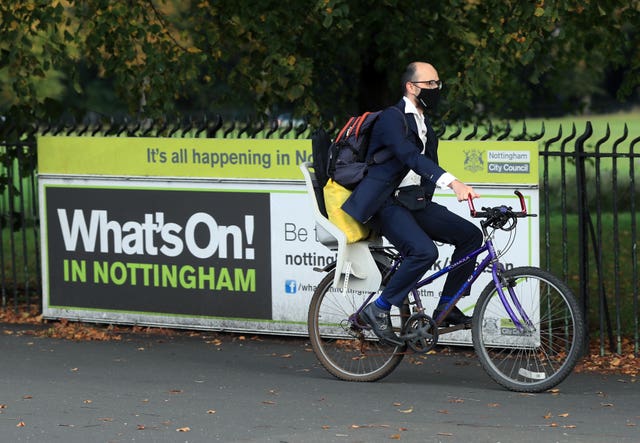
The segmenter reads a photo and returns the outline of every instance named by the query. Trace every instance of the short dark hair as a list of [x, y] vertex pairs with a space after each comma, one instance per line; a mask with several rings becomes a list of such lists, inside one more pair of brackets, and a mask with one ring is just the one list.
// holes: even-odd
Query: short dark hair
[[417, 66], [416, 62], [411, 62], [406, 68], [404, 73], [402, 74], [401, 79], [401, 87], [402, 95], [405, 95], [406, 91], [405, 89], [406, 87], [406, 83], [413, 80], [415, 76], [416, 72]]

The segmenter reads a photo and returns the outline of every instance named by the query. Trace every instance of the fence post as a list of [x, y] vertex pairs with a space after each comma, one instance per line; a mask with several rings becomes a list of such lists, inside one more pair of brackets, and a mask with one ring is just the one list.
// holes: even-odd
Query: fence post
[[[587, 229], [589, 217], [587, 188], [586, 181], [584, 142], [592, 135], [593, 131], [591, 122], [587, 121], [584, 133], [575, 141], [576, 180], [577, 194], [578, 227], [579, 269], [579, 289], [585, 326], [585, 343], [589, 344], [589, 324], [588, 320], [589, 294], [588, 286], [589, 280], [588, 231]], [[589, 351], [585, 348], [585, 352]]]

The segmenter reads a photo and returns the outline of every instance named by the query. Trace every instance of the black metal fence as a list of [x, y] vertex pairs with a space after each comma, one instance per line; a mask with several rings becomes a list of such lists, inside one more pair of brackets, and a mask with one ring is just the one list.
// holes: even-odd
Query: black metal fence
[[[540, 169], [541, 265], [565, 280], [578, 296], [587, 320], [591, 339], [598, 338], [601, 353], [612, 352], [621, 353], [626, 342], [632, 343], [635, 355], [640, 351], [637, 237], [636, 211], [640, 203], [640, 189], [635, 179], [635, 169], [640, 157], [634, 150], [640, 139], [639, 134], [631, 135], [628, 126], [596, 128], [588, 120], [581, 129], [574, 122], [569, 129], [560, 125], [549, 130], [542, 124], [531, 131], [525, 123], [518, 123], [515, 131], [510, 123], [478, 125], [440, 125], [436, 130], [442, 140], [518, 140], [539, 142]], [[38, 212], [36, 135], [55, 135], [134, 137], [271, 138], [308, 138], [311, 130], [305, 122], [224, 121], [220, 116], [180, 121], [110, 121], [91, 124], [59, 123], [16, 126], [6, 122], [0, 123], [0, 220], [2, 228], [0, 239], [0, 293], [2, 309], [37, 308], [41, 305], [40, 238]]]

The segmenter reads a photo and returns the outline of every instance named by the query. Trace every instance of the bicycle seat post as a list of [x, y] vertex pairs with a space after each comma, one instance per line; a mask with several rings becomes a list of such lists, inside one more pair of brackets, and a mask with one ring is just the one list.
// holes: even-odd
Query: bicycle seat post
[[[414, 310], [415, 313], [420, 312], [424, 312], [425, 310], [420, 297], [416, 289], [414, 289], [416, 288], [412, 289], [411, 294], [413, 298]], [[408, 297], [407, 299], [409, 304], [411, 305], [412, 304], [410, 298]]]

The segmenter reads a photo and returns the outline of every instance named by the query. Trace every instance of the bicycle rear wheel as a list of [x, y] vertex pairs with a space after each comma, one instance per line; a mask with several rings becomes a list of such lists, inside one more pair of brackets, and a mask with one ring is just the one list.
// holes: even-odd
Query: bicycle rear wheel
[[[407, 346], [394, 346], [381, 343], [371, 330], [364, 329], [350, 321], [350, 316], [360, 308], [369, 294], [350, 291], [343, 293], [342, 289], [334, 288], [333, 283], [335, 270], [325, 276], [315, 291], [311, 301], [308, 316], [308, 327], [311, 344], [318, 359], [328, 372], [340, 379], [348, 381], [369, 382], [378, 380], [388, 375], [396, 368], [403, 358]], [[396, 332], [400, 330], [403, 322], [409, 317], [409, 307], [405, 304], [402, 309], [392, 308], [391, 315]]]
[[522, 392], [542, 392], [555, 386], [567, 377], [574, 367], [582, 351], [584, 336], [584, 322], [577, 303], [570, 289], [560, 280], [549, 272], [533, 267], [520, 267], [504, 272], [502, 288], [518, 319], [526, 323], [511, 299], [510, 293], [516, 297], [530, 321], [528, 330], [518, 330], [510, 318], [500, 298], [493, 282], [485, 288], [479, 298], [474, 311], [472, 332], [475, 351], [488, 374], [498, 383], [510, 390]]

